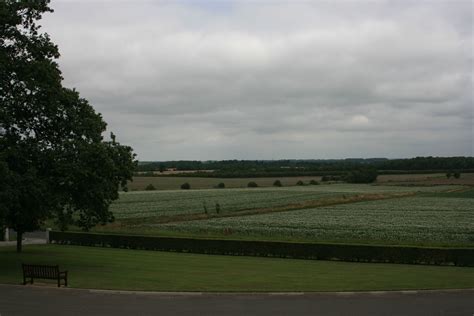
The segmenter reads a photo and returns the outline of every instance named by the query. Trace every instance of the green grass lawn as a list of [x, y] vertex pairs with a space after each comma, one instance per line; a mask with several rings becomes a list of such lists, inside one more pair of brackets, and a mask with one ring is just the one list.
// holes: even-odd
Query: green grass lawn
[[84, 288], [159, 291], [352, 291], [375, 290], [428, 289], [474, 288], [474, 268], [383, 264], [354, 263], [250, 257], [241, 257], [177, 253], [54, 245], [30, 245], [24, 247], [24, 252], [18, 255], [12, 247], [0, 247], [0, 283], [20, 284], [22, 280], [21, 263], [52, 264], [59, 264], [61, 269], [69, 269], [69, 282], [71, 287]]

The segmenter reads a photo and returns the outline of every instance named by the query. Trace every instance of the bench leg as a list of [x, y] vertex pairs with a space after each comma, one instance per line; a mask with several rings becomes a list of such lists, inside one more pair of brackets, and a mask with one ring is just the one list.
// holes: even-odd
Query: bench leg
[[59, 288], [60, 286], [60, 278], [59, 276], [57, 282], [58, 280], [57, 284]]
[[26, 278], [24, 275], [23, 285], [26, 285], [27, 283]]
[[33, 278], [32, 276], [30, 282], [31, 280], [31, 284], [35, 283], [34, 282]]

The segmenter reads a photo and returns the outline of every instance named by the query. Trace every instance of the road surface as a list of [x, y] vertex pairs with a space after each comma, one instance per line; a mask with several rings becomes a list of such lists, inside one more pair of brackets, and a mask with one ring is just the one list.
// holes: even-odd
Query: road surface
[[247, 315], [378, 315], [418, 315], [461, 315], [470, 316], [474, 315], [474, 290], [385, 292], [341, 293], [235, 294], [189, 293], [168, 293], [122, 292], [56, 288], [49, 286], [0, 285], [0, 316], [27, 315]]

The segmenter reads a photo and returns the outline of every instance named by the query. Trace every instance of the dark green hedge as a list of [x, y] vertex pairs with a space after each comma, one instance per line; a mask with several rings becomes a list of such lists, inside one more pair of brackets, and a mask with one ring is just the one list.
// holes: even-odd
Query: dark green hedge
[[416, 264], [455, 265], [460, 266], [474, 266], [474, 249], [464, 248], [430, 248], [383, 246], [333, 244], [279, 242], [261, 241], [227, 240], [180, 238], [105, 234], [82, 233], [50, 231], [50, 239], [52, 243], [88, 246], [97, 246], [119, 248], [167, 251], [225, 255], [238, 255], [272, 257], [307, 259], [334, 260], [357, 262], [370, 262]]

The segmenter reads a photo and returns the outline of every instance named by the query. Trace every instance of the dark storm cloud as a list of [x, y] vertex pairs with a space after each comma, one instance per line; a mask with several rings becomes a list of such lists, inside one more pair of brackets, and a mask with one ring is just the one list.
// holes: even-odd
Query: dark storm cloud
[[210, 1], [203, 3], [144, 1], [140, 2], [56, 1], [52, 5], [56, 12], [45, 17], [44, 28], [59, 46], [63, 56], [59, 61], [67, 86], [75, 87], [100, 111], [120, 140], [133, 146], [141, 159], [211, 159], [240, 158], [244, 159], [358, 157], [380, 156], [399, 157], [422, 155], [473, 155], [472, 1], [421, 2], [379, 1], [364, 2], [354, 1], [314, 2], [232, 1], [225, 5]]

